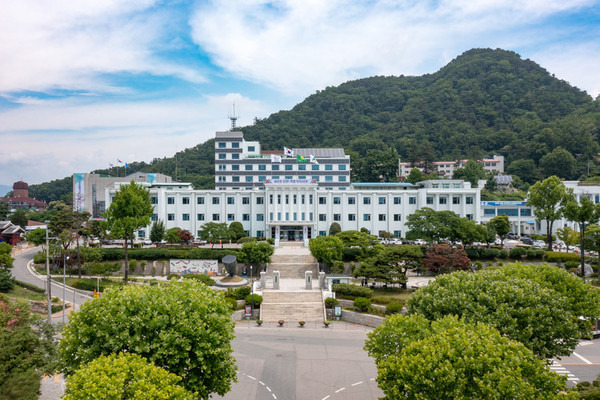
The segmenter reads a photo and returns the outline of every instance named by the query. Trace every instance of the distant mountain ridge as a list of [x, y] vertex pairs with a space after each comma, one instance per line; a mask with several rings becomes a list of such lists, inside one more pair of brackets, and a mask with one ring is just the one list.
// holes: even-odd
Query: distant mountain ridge
[[2, 197], [6, 195], [6, 193], [10, 192], [12, 190], [12, 186], [6, 185], [0, 185], [0, 197]]
[[[241, 129], [246, 140], [258, 140], [264, 149], [279, 149], [285, 147], [342, 147], [351, 155], [354, 181], [374, 179], [368, 172], [375, 159], [392, 165], [395, 157], [410, 162], [475, 158], [496, 154], [504, 155], [509, 172], [530, 183], [553, 172], [547, 165], [568, 163], [570, 168], [557, 168], [564, 178], [575, 179], [598, 170], [597, 155], [600, 151], [600, 100], [594, 100], [583, 91], [555, 77], [533, 61], [523, 59], [511, 50], [473, 49], [462, 54], [435, 73], [415, 77], [399, 76], [377, 76], [348, 82], [316, 92], [288, 111], [280, 111]], [[198, 188], [214, 188], [214, 138], [206, 142], [178, 153], [172, 158], [155, 159], [150, 163], [130, 163], [134, 171], [160, 172], [194, 184]], [[36, 185], [29, 187], [38, 198], [49, 201], [42, 193], [36, 193]], [[117, 176], [117, 169], [95, 171]]]

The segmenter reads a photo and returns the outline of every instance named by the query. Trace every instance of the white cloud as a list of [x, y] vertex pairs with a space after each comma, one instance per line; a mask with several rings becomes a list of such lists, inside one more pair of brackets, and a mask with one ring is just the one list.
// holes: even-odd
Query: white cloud
[[290, 93], [301, 94], [363, 76], [399, 74], [418, 75], [436, 70], [463, 51], [473, 47], [501, 47], [521, 41], [531, 41], [530, 37], [517, 39], [517, 27], [534, 25], [542, 19], [558, 13], [578, 10], [595, 3], [591, 0], [537, 0], [524, 2], [519, 0], [498, 0], [480, 1], [466, 0], [397, 2], [391, 0], [352, 2], [340, 0], [320, 1], [284, 0], [272, 2], [265, 0], [213, 1], [210, 5], [199, 8], [191, 18], [192, 36], [197, 43], [212, 55], [214, 61], [223, 68], [241, 77], [270, 85]]
[[112, 0], [20, 0], [3, 3], [0, 24], [0, 93], [16, 92], [21, 90], [46, 91], [57, 89], [109, 92], [119, 91], [109, 82], [102, 78], [103, 74], [126, 72], [137, 73], [146, 72], [158, 75], [174, 75], [193, 82], [204, 82], [204, 77], [191, 68], [160, 59], [153, 54], [153, 50], [163, 38], [169, 22], [168, 11], [158, 11], [153, 8], [155, 0], [128, 1]]
[[227, 109], [234, 103], [243, 110], [239, 125], [251, 124], [251, 116], [267, 114], [273, 110], [266, 110], [266, 105], [235, 93], [220, 96], [207, 96], [200, 99], [184, 99], [138, 103], [80, 104], [70, 101], [47, 101], [41, 104], [24, 105], [19, 109], [0, 113], [0, 182], [8, 185], [19, 178], [33, 184], [70, 175], [75, 172], [104, 168], [120, 159], [124, 161], [150, 161], [157, 157], [171, 157], [174, 153], [196, 145], [214, 137], [215, 131], [229, 129]]

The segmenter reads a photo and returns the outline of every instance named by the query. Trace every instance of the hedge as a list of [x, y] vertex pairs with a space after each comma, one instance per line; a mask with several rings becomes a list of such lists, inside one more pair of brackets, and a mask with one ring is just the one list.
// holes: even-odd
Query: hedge
[[197, 280], [201, 282], [207, 286], [214, 286], [215, 282], [210, 276], [201, 274], [184, 274], [182, 275], [184, 279], [190, 279]]
[[373, 290], [366, 287], [359, 286], [351, 284], [346, 284], [333, 284], [333, 292], [340, 296], [353, 297], [351, 298], [362, 297], [368, 298], [372, 297]]
[[465, 251], [466, 252], [468, 257], [472, 260], [479, 259], [480, 257], [479, 250], [475, 248], [466, 248]]
[[38, 293], [45, 293], [45, 289], [44, 288], [40, 288], [32, 284], [25, 282], [17, 280], [16, 279], [16, 284], [21, 287]]
[[527, 259], [543, 259], [544, 255], [545, 255], [546, 251], [542, 249], [528, 249], [526, 253]]
[[580, 259], [580, 255], [575, 253], [568, 253], [556, 252], [552, 251], [550, 252], [546, 252], [546, 261], [549, 262], [560, 262], [575, 261], [579, 261]]
[[[198, 248], [185, 249], [177, 248], [143, 248], [141, 249], [130, 249], [128, 253], [130, 259], [143, 260], [156, 260], [179, 259], [197, 259], [212, 260], [216, 259], [221, 261], [224, 256], [229, 255], [238, 255], [238, 249], [220, 249]], [[125, 251], [121, 248], [102, 248], [102, 261], [113, 261], [125, 259]]]
[[344, 247], [342, 250], [342, 260], [345, 261], [355, 261], [359, 260], [362, 253], [361, 254], [361, 249], [357, 247]]
[[404, 306], [403, 302], [392, 302], [387, 305], [385, 310], [385, 314], [388, 315], [399, 313], [403, 311]]
[[[251, 305], [254, 304], [254, 307], [259, 307], [263, 300], [262, 296], [255, 294], [249, 294], [251, 295], [247, 295], [244, 300], [247, 305]], [[253, 300], [254, 298], [254, 302], [253, 304]]]
[[339, 304], [338, 300], [334, 298], [330, 297], [329, 297], [325, 299], [325, 304], [326, 308], [330, 309], [334, 307], [335, 305]]
[[371, 306], [371, 300], [367, 298], [363, 297], [358, 297], [354, 300], [353, 305], [354, 307], [363, 312], [368, 311]]
[[521, 247], [514, 247], [509, 251], [510, 258], [515, 259], [520, 259], [527, 254], [527, 250], [525, 248]]

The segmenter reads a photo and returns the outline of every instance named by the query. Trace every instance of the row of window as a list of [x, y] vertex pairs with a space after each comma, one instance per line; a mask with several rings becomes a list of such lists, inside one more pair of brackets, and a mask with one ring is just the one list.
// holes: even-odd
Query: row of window
[[[211, 197], [212, 205], [220, 205], [220, 197]], [[226, 201], [228, 205], [235, 204], [235, 197], [226, 197]], [[190, 197], [186, 196], [181, 198], [182, 204], [186, 205], [190, 203]], [[197, 197], [196, 200], [198, 205], [202, 205], [205, 204], [205, 197]], [[167, 197], [167, 204], [171, 205], [175, 204], [175, 197]], [[264, 197], [256, 197], [256, 204], [260, 205], [264, 204]], [[242, 204], [250, 204], [250, 197], [242, 197]], [[151, 197], [152, 204], [158, 204], [158, 197]]]
[[523, 208], [519, 209], [515, 208], [507, 209], [497, 208], [499, 209], [491, 208], [483, 208], [483, 215], [488, 217], [491, 216], [501, 215], [504, 214], [508, 216], [517, 216], [528, 217], [532, 216], [532, 210], [529, 208]]
[[[235, 218], [235, 214], [226, 214], [226, 220], [231, 222], [236, 220]], [[175, 221], [175, 213], [167, 213], [167, 221]], [[182, 213], [182, 221], [190, 221], [190, 213]], [[201, 213], [197, 213], [197, 221], [205, 221], [205, 214]], [[212, 221], [220, 221], [220, 214], [215, 212], [212, 216]], [[256, 218], [256, 221], [264, 221], [264, 214], [255, 214]], [[242, 214], [242, 221], [250, 221], [250, 214]], [[152, 214], [152, 221], [156, 221], [158, 218], [157, 214]]]
[[[243, 182], [249, 183], [256, 182], [264, 182], [267, 180], [267, 176], [258, 176], [256, 180], [254, 176], [245, 176]], [[298, 177], [290, 176], [284, 176], [283, 179], [288, 180], [296, 179], [305, 180], [307, 179], [307, 176], [296, 176]], [[226, 176], [218, 176], [217, 181], [221, 183], [228, 182]], [[324, 182], [334, 182], [334, 177], [332, 176], [324, 176]], [[231, 182], [242, 182], [241, 177], [237, 176], [232, 176]], [[347, 176], [338, 176], [337, 182], [347, 182]], [[317, 176], [311, 176], [310, 179], [319, 182], [321, 177]], [[277, 180], [282, 179], [280, 176], [271, 176], [270, 179]]]
[[[223, 149], [227, 147], [226, 144], [226, 142], [218, 142], [217, 148]], [[231, 148], [240, 148], [240, 142], [231, 142]], [[253, 149], [252, 151], [254, 151]]]
[[[283, 164], [283, 171], [307, 171], [307, 165], [305, 164]], [[256, 170], [260, 171], [267, 171], [267, 164], [258, 164], [256, 169], [254, 164], [245, 164], [243, 170], [248, 171], [252, 171]], [[323, 169], [320, 164], [310, 164], [310, 170], [317, 171], [323, 170], [326, 171], [333, 171], [335, 167], [331, 164], [325, 164]], [[230, 170], [226, 164], [218, 164], [217, 169], [219, 171], [240, 171], [242, 167], [238, 164], [232, 164]], [[347, 164], [338, 164], [337, 170], [342, 171], [347, 171]], [[280, 171], [280, 164], [272, 164], [270, 170], [271, 171]], [[219, 159], [225, 159], [225, 158], [220, 155]], [[231, 154], [234, 156], [240, 154]], [[298, 168], [294, 168], [295, 165]]]

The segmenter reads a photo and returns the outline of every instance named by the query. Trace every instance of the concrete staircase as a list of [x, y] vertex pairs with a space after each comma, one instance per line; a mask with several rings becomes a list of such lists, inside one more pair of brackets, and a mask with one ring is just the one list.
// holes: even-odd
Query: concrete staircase
[[271, 257], [271, 261], [268, 268], [268, 273], [270, 274], [277, 269], [280, 273], [280, 278], [284, 279], [288, 278], [299, 279], [304, 279], [305, 271], [310, 270], [313, 272], [313, 278], [318, 277], [318, 264], [316, 260], [311, 254], [309, 249], [299, 244], [293, 244], [295, 245], [286, 244], [275, 249], [274, 253]]
[[260, 307], [260, 319], [267, 322], [283, 320], [289, 322], [296, 321], [304, 321], [308, 322], [324, 320], [324, 307], [320, 291], [292, 292], [285, 292], [269, 290], [263, 291], [263, 301]]

